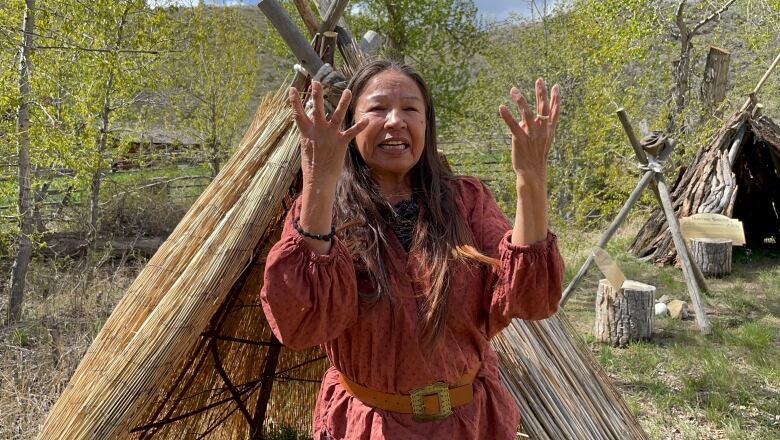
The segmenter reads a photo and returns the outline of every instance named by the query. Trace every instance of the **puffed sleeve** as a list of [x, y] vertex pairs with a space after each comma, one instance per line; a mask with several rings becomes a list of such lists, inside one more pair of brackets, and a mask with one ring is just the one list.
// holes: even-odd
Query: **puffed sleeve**
[[281, 239], [272, 248], [267, 257], [263, 285], [260, 293], [263, 310], [273, 332], [282, 343], [294, 349], [301, 349], [317, 345], [336, 338], [357, 319], [358, 297], [355, 272], [351, 256], [345, 245], [335, 238], [328, 254], [321, 255], [312, 250], [293, 226], [293, 219], [300, 214], [300, 202], [299, 198], [287, 215]]
[[477, 245], [482, 252], [498, 260], [499, 265], [489, 270], [483, 301], [484, 308], [487, 313], [487, 332], [489, 337], [494, 336], [509, 324], [514, 317], [528, 320], [539, 320], [552, 316], [557, 310], [561, 296], [564, 266], [557, 244], [557, 237], [549, 231], [545, 239], [530, 245], [516, 245], [511, 243], [512, 225], [501, 210], [487, 187], [476, 178], [463, 178], [461, 184], [464, 200], [469, 197], [469, 220]]

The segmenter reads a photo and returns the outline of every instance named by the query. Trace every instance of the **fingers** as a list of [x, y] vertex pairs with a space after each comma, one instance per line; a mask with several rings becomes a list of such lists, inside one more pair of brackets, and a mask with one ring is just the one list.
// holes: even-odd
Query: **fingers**
[[531, 123], [533, 120], [533, 115], [531, 110], [525, 98], [516, 87], [511, 87], [510, 94], [512, 98], [515, 102], [519, 110], [522, 115], [523, 120], [530, 129]]
[[301, 131], [307, 130], [310, 126], [311, 122], [307, 116], [304, 108], [301, 102], [300, 96], [298, 90], [291, 86], [288, 90], [289, 101], [293, 111], [293, 117], [296, 123]]
[[340, 127], [343, 121], [343, 120], [352, 98], [351, 92], [349, 89], [345, 89], [341, 96], [338, 104], [331, 117], [331, 123], [338, 127]]
[[506, 106], [502, 105], [499, 108], [499, 113], [501, 117], [509, 128], [513, 135], [518, 136], [522, 135], [522, 130], [520, 129], [519, 124]]
[[537, 110], [537, 114], [543, 116], [550, 116], [550, 107], [547, 98], [547, 92], [545, 84], [543, 78], [538, 78], [535, 84], [536, 100]]
[[551, 94], [550, 119], [553, 130], [557, 125], [558, 119], [560, 115], [560, 94], [559, 90], [560, 88], [557, 84], [552, 87]]
[[325, 121], [324, 104], [323, 91], [322, 84], [317, 81], [312, 81], [311, 85], [313, 106], [312, 119], [316, 122], [320, 122]]
[[357, 122], [351, 127], [342, 133], [342, 135], [348, 144], [354, 137], [362, 131], [368, 126], [369, 120], [364, 116]]

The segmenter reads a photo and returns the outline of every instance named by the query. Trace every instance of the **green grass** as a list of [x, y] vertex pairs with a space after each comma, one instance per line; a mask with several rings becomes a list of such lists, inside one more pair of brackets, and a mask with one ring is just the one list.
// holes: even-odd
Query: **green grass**
[[[733, 274], [723, 279], [707, 279], [710, 291], [703, 299], [712, 328], [711, 335], [702, 335], [693, 319], [681, 321], [665, 317], [656, 320], [656, 332], [652, 341], [631, 344], [625, 348], [615, 348], [597, 343], [592, 334], [595, 292], [601, 275], [594, 266], [576, 289], [565, 310], [592, 349], [594, 356], [611, 377], [652, 439], [780, 439], [780, 255], [771, 251], [734, 249]], [[680, 268], [660, 267], [637, 260], [626, 251], [638, 225], [630, 224], [611, 241], [607, 249], [628, 278], [657, 286], [656, 298], [665, 295], [691, 303]], [[567, 265], [567, 281], [578, 271], [587, 254], [588, 245], [584, 241], [595, 243], [600, 234], [596, 232], [585, 234], [579, 231], [558, 230], [561, 246]]]

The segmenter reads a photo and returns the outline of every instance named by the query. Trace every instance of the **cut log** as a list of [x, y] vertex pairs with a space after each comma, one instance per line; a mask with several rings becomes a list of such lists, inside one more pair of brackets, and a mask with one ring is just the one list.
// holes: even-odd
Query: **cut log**
[[634, 281], [627, 280], [621, 289], [614, 288], [606, 279], [602, 279], [599, 283], [596, 300], [596, 316], [594, 330], [594, 334], [597, 340], [604, 343], [608, 343], [616, 347], [626, 346], [630, 341], [647, 340], [652, 338], [655, 321], [654, 299], [656, 290], [654, 286]]
[[727, 239], [709, 238], [693, 238], [691, 241], [691, 248], [694, 259], [696, 263], [701, 269], [705, 276], [710, 277], [722, 277], [730, 274], [732, 266], [732, 241]]
[[727, 50], [711, 46], [706, 62], [705, 72], [702, 80], [700, 92], [701, 100], [704, 104], [706, 108], [707, 116], [716, 114], [719, 104], [725, 99], [727, 87], [730, 58], [730, 54]]

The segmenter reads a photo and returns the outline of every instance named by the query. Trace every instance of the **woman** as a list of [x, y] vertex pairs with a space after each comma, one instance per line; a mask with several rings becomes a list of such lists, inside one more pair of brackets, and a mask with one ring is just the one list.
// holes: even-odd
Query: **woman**
[[543, 319], [555, 313], [560, 297], [563, 266], [554, 235], [547, 231], [546, 162], [559, 112], [558, 88], [553, 86], [550, 102], [542, 80], [536, 81], [537, 117], [515, 87], [509, 93], [524, 116], [519, 124], [504, 105], [498, 111], [512, 132], [512, 165], [517, 178], [517, 212], [514, 227], [507, 221], [487, 188], [477, 178], [452, 176], [437, 154], [435, 118], [430, 92], [422, 78], [409, 67], [377, 60], [355, 73], [330, 120], [324, 116], [322, 85], [312, 83], [313, 114], [307, 117], [296, 90], [290, 89], [290, 100], [301, 135], [303, 190], [287, 218], [282, 237], [268, 255], [262, 298], [264, 311], [277, 338], [294, 349], [320, 345], [333, 365], [324, 376], [313, 419], [314, 439], [514, 439], [519, 419], [516, 405], [499, 381], [497, 359], [488, 341], [514, 318]]

